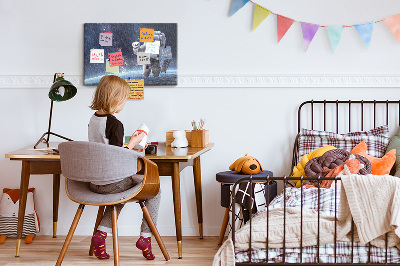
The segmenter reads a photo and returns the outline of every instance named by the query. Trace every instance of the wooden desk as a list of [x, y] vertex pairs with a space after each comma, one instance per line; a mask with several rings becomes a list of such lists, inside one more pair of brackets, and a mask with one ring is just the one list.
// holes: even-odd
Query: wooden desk
[[[203, 238], [202, 194], [201, 183], [201, 177], [200, 156], [211, 149], [214, 145], [212, 143], [202, 148], [192, 148], [192, 147], [177, 149], [166, 146], [165, 143], [159, 143], [156, 155], [146, 155], [147, 158], [155, 162], [158, 166], [160, 176], [171, 176], [172, 181], [175, 221], [178, 252], [178, 257], [182, 259], [182, 239], [181, 216], [180, 181], [180, 171], [187, 166], [193, 166], [193, 171], [196, 201], [199, 227], [199, 232], [200, 238]], [[19, 257], [22, 237], [22, 233], [30, 175], [35, 174], [53, 174], [53, 237], [56, 237], [58, 214], [61, 169], [60, 156], [55, 154], [47, 154], [42, 151], [31, 151], [33, 145], [7, 154], [4, 157], [14, 160], [18, 160], [22, 162], [20, 190], [20, 201], [18, 217], [16, 257]], [[56, 147], [57, 143], [53, 143], [52, 147]]]

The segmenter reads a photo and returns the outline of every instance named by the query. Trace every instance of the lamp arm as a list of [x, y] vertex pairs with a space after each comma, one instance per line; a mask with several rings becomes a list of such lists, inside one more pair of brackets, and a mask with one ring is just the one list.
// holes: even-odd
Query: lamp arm
[[[49, 117], [49, 120], [48, 131], [46, 132], [50, 133], [51, 125], [52, 118], [53, 104], [53, 100], [51, 100], [51, 105]], [[49, 138], [50, 136], [48, 133], [47, 139], [47, 143], [49, 142]]]

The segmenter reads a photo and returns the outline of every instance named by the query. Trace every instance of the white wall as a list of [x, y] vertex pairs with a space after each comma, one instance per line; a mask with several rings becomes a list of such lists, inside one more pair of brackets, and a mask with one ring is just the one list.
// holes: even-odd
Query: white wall
[[[297, 128], [296, 120], [297, 108], [302, 101], [312, 99], [399, 99], [397, 83], [400, 46], [383, 23], [376, 23], [370, 50], [365, 48], [354, 28], [347, 28], [336, 54], [332, 53], [329, 41], [324, 28], [318, 32], [307, 53], [304, 53], [300, 24], [295, 23], [280, 43], [276, 45], [276, 21], [273, 15], [267, 18], [255, 32], [251, 32], [253, 8], [250, 2], [233, 17], [228, 17], [231, 1], [198, 1], [172, 0], [122, 1], [86, 0], [54, 1], [2, 0], [0, 4], [0, 31], [2, 54], [0, 68], [0, 124], [1, 154], [33, 144], [47, 128], [50, 102], [46, 95], [54, 72], [65, 72], [67, 76], [83, 78], [83, 24], [91, 22], [130, 23], [141, 22], [178, 23], [179, 77], [266, 77], [270, 75], [289, 79], [301, 76], [346, 77], [340, 87], [330, 84], [320, 87], [308, 81], [282, 85], [251, 86], [241, 83], [230, 86], [211, 84], [170, 87], [145, 87], [145, 100], [128, 102], [123, 112], [118, 116], [124, 123], [127, 133], [134, 131], [141, 122], [146, 122], [152, 131], [149, 141], [165, 141], [165, 132], [171, 129], [190, 129], [190, 120], [206, 118], [206, 128], [210, 130], [210, 139], [216, 146], [202, 158], [203, 206], [205, 235], [218, 235], [224, 210], [219, 206], [219, 185], [215, 180], [215, 173], [226, 170], [235, 159], [247, 153], [259, 159], [265, 169], [271, 170], [277, 175], [287, 174], [290, 170], [291, 148]], [[400, 2], [394, 1], [373, 1], [357, 0], [351, 5], [346, 1], [331, 1], [331, 5], [322, 5], [317, 1], [265, 1], [258, 2], [277, 13], [299, 20], [327, 25], [334, 24], [355, 24], [383, 18], [400, 12]], [[89, 107], [94, 89], [79, 83], [77, 96], [67, 102], [55, 103], [53, 117], [52, 131], [77, 140], [87, 140], [87, 124], [92, 112]], [[45, 175], [31, 177], [30, 187], [35, 187], [36, 207], [41, 223], [42, 234], [50, 235], [52, 231], [52, 176]], [[198, 229], [191, 167], [181, 172], [182, 223], [184, 235], [196, 235]], [[161, 182], [163, 192], [158, 227], [162, 235], [175, 235], [170, 177], [162, 177]], [[138, 235], [141, 217], [139, 207], [130, 203], [122, 213], [119, 221], [120, 235]], [[0, 188], [8, 187], [19, 188], [21, 163], [3, 158], [0, 162]], [[66, 197], [62, 182], [58, 230], [59, 235], [66, 235], [77, 206]], [[77, 230], [76, 234], [90, 234], [94, 223], [96, 209], [87, 206]], [[395, 77], [385, 89], [372, 80], [366, 81], [366, 87], [348, 84], [353, 76], [367, 77], [376, 75], [384, 83], [387, 77]], [[26, 81], [20, 78], [25, 75], [31, 78]]]

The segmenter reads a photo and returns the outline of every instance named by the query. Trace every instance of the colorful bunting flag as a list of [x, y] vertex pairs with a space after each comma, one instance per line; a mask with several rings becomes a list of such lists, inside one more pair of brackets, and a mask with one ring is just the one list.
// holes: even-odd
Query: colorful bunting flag
[[234, 14], [240, 9], [248, 2], [251, 0], [233, 0], [230, 12], [230, 16], [232, 16]]
[[371, 22], [363, 24], [355, 25], [354, 25], [362, 40], [367, 48], [369, 48], [371, 40], [373, 29], [375, 22]]
[[278, 42], [277, 40], [278, 44], [280, 41], [286, 33], [291, 26], [293, 24], [294, 20], [277, 14], [277, 30]]
[[319, 28], [319, 25], [311, 24], [303, 22], [301, 22], [302, 31], [303, 35], [305, 50], [306, 51], [307, 51], [310, 44]]
[[[254, 6], [253, 25], [252, 31], [254, 31], [271, 13], [277, 16], [277, 42], [278, 44], [295, 21], [293, 19], [274, 13], [268, 9], [249, 0], [232, 0], [232, 3], [230, 12], [230, 16], [234, 15], [236, 12], [249, 2], [253, 2]], [[328, 36], [333, 50], [335, 53], [341, 40], [345, 27], [351, 27], [342, 25], [338, 26], [321, 26], [316, 24], [312, 24], [304, 22], [300, 22], [301, 24], [304, 42], [305, 51], [307, 51], [315, 35], [320, 27], [326, 27]], [[371, 41], [374, 24], [378, 22], [384, 22], [385, 24], [400, 44], [400, 13], [387, 18], [380, 20], [376, 22], [374, 21], [362, 24], [354, 25], [350, 25], [355, 27], [363, 42], [366, 47], [369, 48]]]
[[271, 11], [257, 4], [255, 4], [254, 11], [253, 23], [253, 27], [252, 31], [254, 31], [260, 24], [271, 12]]
[[332, 47], [333, 51], [336, 52], [336, 50], [341, 39], [343, 32], [345, 28], [344, 26], [328, 26], [326, 28]]
[[385, 24], [389, 29], [400, 44], [400, 14], [398, 14], [393, 16], [392, 16], [385, 19], [383, 21]]

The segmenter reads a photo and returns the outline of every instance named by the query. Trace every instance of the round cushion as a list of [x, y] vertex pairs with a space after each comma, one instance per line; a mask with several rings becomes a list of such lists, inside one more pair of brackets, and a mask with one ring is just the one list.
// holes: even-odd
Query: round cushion
[[[249, 177], [251, 175], [235, 172], [237, 171], [223, 171], [225, 172], [220, 172], [216, 174], [216, 180], [221, 183], [233, 184], [240, 179], [245, 177]], [[251, 176], [255, 177], [271, 177], [273, 176], [273, 172], [266, 170], [262, 171], [261, 171], [257, 174]]]

